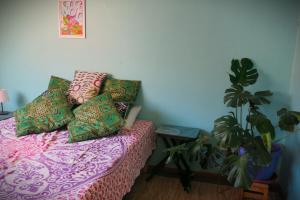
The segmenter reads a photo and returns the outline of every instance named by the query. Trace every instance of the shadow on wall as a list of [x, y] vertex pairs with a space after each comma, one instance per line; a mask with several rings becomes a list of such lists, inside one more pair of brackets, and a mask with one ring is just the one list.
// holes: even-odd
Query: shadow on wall
[[280, 182], [289, 200], [298, 199], [299, 199], [300, 195], [300, 192], [298, 187], [300, 184], [300, 158], [297, 152], [299, 152], [300, 140], [300, 135], [299, 131], [293, 135], [290, 135], [286, 140], [282, 158], [282, 164], [280, 170]]
[[23, 106], [27, 103], [27, 99], [26, 98], [23, 94], [19, 92], [19, 93], [16, 94], [16, 103], [18, 107], [22, 107]]
[[[135, 105], [141, 105], [142, 107], [141, 114], [140, 112], [139, 118], [147, 120], [153, 120], [156, 125], [160, 122], [161, 118], [161, 114], [158, 110], [154, 110], [153, 107], [150, 102], [147, 101], [144, 95], [143, 88], [141, 85], [140, 91], [139, 91]], [[147, 112], [147, 117], [145, 117], [145, 115]]]

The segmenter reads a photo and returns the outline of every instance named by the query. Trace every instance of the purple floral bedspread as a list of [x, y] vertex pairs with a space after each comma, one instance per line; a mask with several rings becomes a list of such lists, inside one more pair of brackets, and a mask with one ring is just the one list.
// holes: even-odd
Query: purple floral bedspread
[[126, 147], [121, 137], [111, 137], [88, 141], [70, 144], [67, 142], [68, 138], [68, 131], [57, 131], [35, 135], [24, 136], [19, 138], [15, 137], [15, 122], [13, 118], [0, 122], [0, 199], [13, 199], [17, 200], [30, 199], [53, 199], [62, 194], [69, 193], [70, 191], [88, 184], [112, 172], [122, 161], [126, 152]]

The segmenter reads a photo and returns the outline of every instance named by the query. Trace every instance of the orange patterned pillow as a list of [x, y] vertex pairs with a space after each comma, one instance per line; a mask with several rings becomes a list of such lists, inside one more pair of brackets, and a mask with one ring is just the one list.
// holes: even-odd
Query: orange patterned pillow
[[107, 75], [106, 73], [92, 72], [79, 71], [75, 71], [74, 79], [71, 83], [68, 92], [68, 98], [70, 103], [75, 104], [81, 104], [87, 101], [93, 97], [97, 96], [101, 87], [101, 86]]

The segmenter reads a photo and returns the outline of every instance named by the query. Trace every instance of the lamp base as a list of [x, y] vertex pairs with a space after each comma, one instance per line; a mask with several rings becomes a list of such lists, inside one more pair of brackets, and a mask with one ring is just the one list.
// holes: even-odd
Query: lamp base
[[6, 111], [0, 111], [0, 115], [6, 115], [10, 113]]

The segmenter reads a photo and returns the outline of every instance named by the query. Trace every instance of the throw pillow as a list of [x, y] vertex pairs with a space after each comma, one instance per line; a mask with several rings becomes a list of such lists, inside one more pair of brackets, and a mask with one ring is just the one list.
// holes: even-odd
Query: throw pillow
[[73, 104], [81, 104], [87, 101], [93, 97], [97, 96], [101, 87], [102, 83], [105, 79], [107, 75], [106, 73], [91, 72], [77, 71], [76, 71], [74, 76], [74, 80], [71, 83], [69, 88], [68, 93], [69, 102]]
[[14, 114], [16, 122], [16, 128], [17, 136], [22, 136], [27, 135], [32, 133], [36, 133], [47, 132], [52, 131], [65, 125], [71, 121], [74, 117], [71, 110], [71, 106], [68, 103], [67, 97], [61, 89], [52, 89], [42, 96], [40, 96], [33, 101], [33, 102], [28, 104], [24, 107], [17, 110]]
[[48, 89], [43, 92], [37, 97], [32, 101], [36, 101], [36, 99], [37, 99], [41, 96], [46, 96], [48, 92], [48, 90], [55, 89], [60, 89], [64, 92], [66, 93], [67, 92], [70, 85], [71, 81], [58, 77], [54, 76], [51, 76], [48, 86]]
[[87, 102], [78, 107], [74, 110], [75, 120], [68, 124], [69, 136], [69, 142], [77, 142], [82, 141], [104, 137], [114, 133], [120, 129], [123, 125], [124, 121], [116, 109], [113, 102], [110, 94], [106, 93], [95, 97], [91, 99]]
[[141, 106], [135, 106], [133, 107], [132, 107], [126, 119], [124, 128], [127, 129], [131, 130], [129, 129], [131, 129], [133, 125], [136, 120], [137, 117], [141, 110]]
[[48, 87], [48, 89], [61, 89], [65, 92], [67, 92], [70, 86], [71, 81], [58, 77], [54, 76], [51, 76]]
[[141, 83], [141, 81], [123, 80], [113, 79], [109, 79], [105, 81], [104, 92], [106, 92], [110, 93], [112, 97], [115, 102], [133, 102], [135, 101], [139, 91]]

